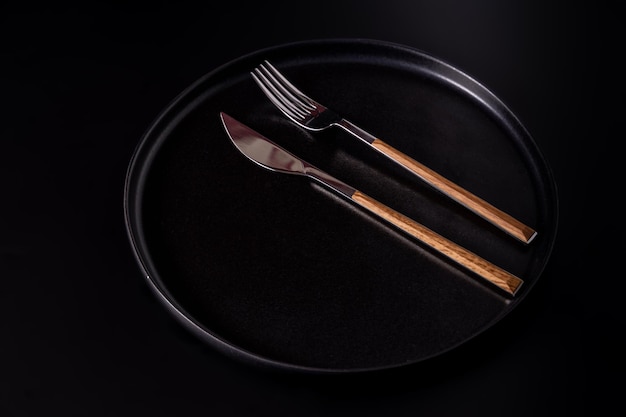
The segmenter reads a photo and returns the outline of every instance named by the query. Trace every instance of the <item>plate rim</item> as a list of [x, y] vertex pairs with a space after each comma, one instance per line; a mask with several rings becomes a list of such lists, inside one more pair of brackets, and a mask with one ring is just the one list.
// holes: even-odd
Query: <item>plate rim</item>
[[[488, 330], [512, 311], [528, 295], [539, 280], [550, 260], [558, 233], [559, 213], [558, 189], [552, 169], [540, 148], [532, 136], [516, 115], [491, 90], [468, 74], [441, 59], [418, 48], [387, 41], [358, 38], [329, 38], [284, 43], [263, 48], [244, 54], [220, 65], [209, 71], [197, 79], [175, 96], [155, 117], [141, 136], [131, 155], [124, 180], [123, 195], [124, 219], [126, 234], [136, 261], [151, 290], [171, 314], [190, 331], [213, 347], [230, 357], [265, 368], [277, 370], [311, 373], [357, 373], [397, 368], [421, 362], [451, 351]], [[204, 85], [222, 74], [226, 74], [232, 68], [259, 57], [288, 52], [295, 49], [339, 45], [344, 47], [359, 46], [374, 46], [379, 48], [396, 50], [434, 62], [469, 83], [474, 88], [480, 90], [507, 118], [502, 122], [515, 124], [515, 130], [521, 132], [534, 153], [533, 159], [541, 162], [543, 185], [551, 188], [544, 193], [550, 196], [552, 201], [546, 203], [552, 210], [553, 221], [549, 233], [551, 237], [548, 243], [542, 264], [538, 267], [535, 280], [527, 284], [523, 292], [509, 302], [509, 306], [490, 322], [480, 326], [480, 329], [468, 337], [433, 354], [403, 363], [366, 367], [351, 367], [347, 368], [306, 366], [291, 362], [272, 359], [255, 353], [222, 339], [187, 312], [154, 278], [155, 269], [150, 260], [146, 258], [146, 243], [136, 227], [141, 218], [140, 201], [145, 178], [144, 165], [159, 152], [150, 139], [165, 126], [172, 124], [172, 116], [179, 105], [185, 107], [190, 103], [185, 104]]]

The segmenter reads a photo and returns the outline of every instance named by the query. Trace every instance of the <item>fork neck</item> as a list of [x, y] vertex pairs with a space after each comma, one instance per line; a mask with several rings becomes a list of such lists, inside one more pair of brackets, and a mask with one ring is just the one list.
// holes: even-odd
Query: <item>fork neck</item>
[[361, 128], [349, 121], [345, 119], [341, 119], [340, 121], [336, 122], [336, 125], [340, 127], [357, 138], [367, 143], [368, 144], [372, 144], [377, 138]]

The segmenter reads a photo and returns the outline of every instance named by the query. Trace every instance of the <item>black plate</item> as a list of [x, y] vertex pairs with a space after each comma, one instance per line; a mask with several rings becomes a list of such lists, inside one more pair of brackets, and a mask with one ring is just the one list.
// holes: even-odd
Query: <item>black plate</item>
[[[210, 72], [184, 91], [162, 112], [142, 138], [130, 163], [125, 192], [125, 213], [131, 243], [147, 281], [167, 308], [200, 338], [226, 354], [259, 365], [310, 372], [352, 372], [396, 367], [421, 361], [450, 350], [491, 327], [522, 301], [540, 276], [550, 256], [557, 229], [557, 196], [551, 171], [532, 138], [512, 112], [486, 88], [462, 72], [422, 52], [404, 46], [368, 40], [323, 40], [282, 45], [246, 55]], [[232, 145], [218, 119], [222, 110], [320, 168], [525, 280], [517, 296], [510, 298], [406, 236], [307, 179], [264, 170], [248, 160]], [[248, 72], [267, 58], [304, 91], [375, 135], [539, 231], [536, 239], [528, 245], [521, 244], [464, 209], [338, 128], [318, 133], [305, 132], [282, 116], [256, 86]]]

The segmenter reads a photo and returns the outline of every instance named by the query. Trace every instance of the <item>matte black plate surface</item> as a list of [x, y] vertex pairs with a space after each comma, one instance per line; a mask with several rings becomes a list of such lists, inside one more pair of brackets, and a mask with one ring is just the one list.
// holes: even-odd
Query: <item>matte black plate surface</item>
[[[245, 361], [274, 368], [315, 372], [349, 372], [397, 367], [431, 358], [462, 344], [495, 324], [523, 300], [540, 276], [550, 255], [557, 229], [557, 197], [551, 171], [528, 132], [504, 104], [479, 83], [458, 70], [419, 51], [399, 45], [366, 40], [323, 40], [283, 45], [249, 54], [210, 72], [179, 95], [154, 122], [139, 143], [128, 170], [125, 205], [129, 235], [139, 263], [156, 295], [178, 319], [213, 347]], [[219, 120], [222, 110], [311, 163], [525, 280], [516, 297], [509, 297], [351, 204], [305, 178], [266, 171], [251, 162], [232, 145]], [[338, 128], [314, 134], [300, 129], [278, 112], [255, 84], [248, 72], [267, 58], [305, 92], [393, 146], [536, 229], [539, 236], [527, 246], [486, 223]]]

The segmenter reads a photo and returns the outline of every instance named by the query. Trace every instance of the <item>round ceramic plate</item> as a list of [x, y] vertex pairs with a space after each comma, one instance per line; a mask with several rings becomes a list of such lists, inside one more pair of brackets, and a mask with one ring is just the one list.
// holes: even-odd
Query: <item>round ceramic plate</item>
[[[246, 55], [211, 71], [180, 94], [155, 120], [139, 143], [129, 166], [125, 192], [125, 212], [129, 237], [143, 274], [159, 300], [188, 328], [217, 350], [252, 364], [306, 372], [352, 372], [399, 367], [428, 359], [461, 345], [494, 325], [523, 300], [540, 276], [550, 256], [557, 229], [557, 196], [551, 171], [531, 136], [512, 112], [485, 87], [461, 71], [429, 55], [409, 47], [370, 40], [320, 40], [281, 45]], [[524, 280], [516, 296], [508, 296], [420, 243], [307, 178], [268, 171], [251, 162], [234, 147], [219, 119], [222, 111], [332, 175]], [[489, 224], [338, 128], [315, 133], [303, 130], [284, 117], [261, 92], [249, 73], [266, 59], [276, 66], [299, 88], [374, 135], [528, 225], [539, 233], [530, 244], [521, 243]]]

